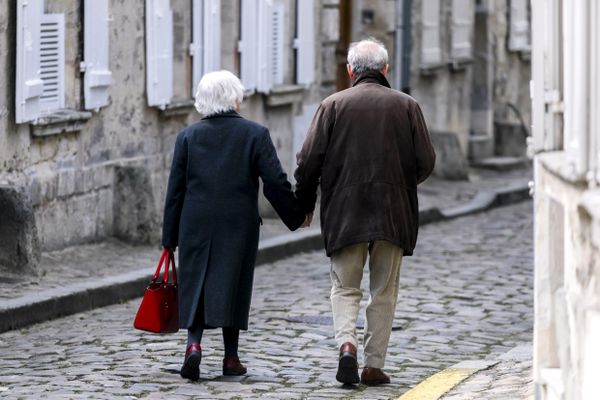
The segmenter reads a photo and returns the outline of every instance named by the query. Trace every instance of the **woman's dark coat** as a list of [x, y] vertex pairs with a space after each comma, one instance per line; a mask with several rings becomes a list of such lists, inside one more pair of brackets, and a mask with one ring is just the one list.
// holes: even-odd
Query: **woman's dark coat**
[[177, 137], [165, 204], [162, 241], [164, 246], [171, 248], [179, 247], [179, 290], [180, 328], [192, 327], [202, 295], [203, 308], [197, 315], [203, 315], [203, 321], [196, 321], [196, 325], [208, 327], [233, 327], [247, 329], [255, 262], [258, 247], [260, 218], [258, 210], [259, 176], [263, 181], [265, 195], [289, 229], [296, 230], [306, 217], [301, 211], [278, 159], [267, 128], [245, 119], [232, 111], [205, 118], [183, 130]]
[[426, 179], [432, 171], [435, 163], [435, 153], [419, 106], [413, 98], [391, 88], [385, 77], [381, 73], [372, 71], [358, 77], [351, 88], [334, 94], [323, 100], [314, 117], [305, 142], [298, 156], [298, 167], [295, 173], [297, 183], [296, 194], [306, 212], [312, 211], [315, 206], [317, 187], [321, 184], [321, 222], [327, 255], [352, 244], [379, 240], [385, 240], [400, 246], [404, 251], [404, 255], [412, 255], [416, 243], [418, 228], [418, 211], [417, 184]]

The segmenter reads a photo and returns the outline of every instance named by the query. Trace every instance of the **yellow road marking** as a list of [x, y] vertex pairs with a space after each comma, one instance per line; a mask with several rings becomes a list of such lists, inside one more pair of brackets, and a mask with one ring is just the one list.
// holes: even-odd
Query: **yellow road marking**
[[480, 368], [448, 368], [429, 377], [407, 392], [398, 398], [398, 400], [437, 400], [453, 388], [476, 372], [480, 370]]

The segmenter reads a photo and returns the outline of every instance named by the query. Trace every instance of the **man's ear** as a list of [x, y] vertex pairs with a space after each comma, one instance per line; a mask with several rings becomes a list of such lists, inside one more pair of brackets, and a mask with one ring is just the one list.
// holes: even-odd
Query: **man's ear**
[[389, 64], [386, 64], [380, 72], [385, 76], [387, 77], [389, 70]]
[[354, 73], [353, 73], [350, 65], [348, 64], [346, 64], [347, 72], [351, 81], [354, 79]]

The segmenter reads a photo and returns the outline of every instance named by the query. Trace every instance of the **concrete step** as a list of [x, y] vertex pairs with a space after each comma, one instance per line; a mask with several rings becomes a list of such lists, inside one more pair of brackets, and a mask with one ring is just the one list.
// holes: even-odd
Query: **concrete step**
[[527, 165], [532, 161], [524, 157], [495, 156], [493, 157], [489, 157], [471, 161], [472, 167], [488, 169], [499, 171], [504, 171], [522, 168]]

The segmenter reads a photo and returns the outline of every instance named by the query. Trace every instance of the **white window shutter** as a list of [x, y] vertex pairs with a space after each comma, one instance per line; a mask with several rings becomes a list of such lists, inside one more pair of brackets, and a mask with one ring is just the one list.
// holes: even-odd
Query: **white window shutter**
[[510, 0], [510, 15], [509, 36], [508, 47], [510, 51], [526, 51], [530, 50], [529, 32], [528, 5], [528, 0]]
[[190, 54], [192, 57], [192, 98], [195, 96], [198, 85], [204, 72], [203, 71], [204, 35], [203, 28], [204, 24], [203, 19], [204, 8], [203, 4], [203, 0], [193, 0], [192, 7], [192, 42], [190, 46]]
[[[590, 128], [591, 136], [591, 164], [594, 168], [593, 172], [596, 183], [600, 185], [600, 116], [597, 110], [600, 110], [600, 41], [596, 39], [591, 41], [591, 63], [590, 67], [591, 83], [590, 95], [591, 93], [590, 110], [591, 124]], [[600, 6], [599, 2], [595, 1], [590, 4], [591, 8], [590, 16], [592, 21], [598, 21], [600, 18]], [[600, 37], [600, 27], [596, 22], [590, 26], [591, 30], [591, 37], [596, 38]]]
[[170, 0], [146, 0], [146, 40], [147, 72], [147, 87], [148, 105], [163, 108], [170, 103], [173, 93], [173, 18], [172, 11], [170, 7]]
[[257, 89], [258, 85], [258, 28], [257, 24], [258, 16], [259, 0], [241, 0], [241, 39], [238, 46], [240, 53], [240, 78], [244, 86], [247, 91], [253, 91]]
[[284, 41], [284, 4], [277, 0], [274, 0], [271, 16], [272, 21], [271, 28], [271, 32], [269, 58], [269, 63], [272, 68], [271, 72], [272, 76], [272, 84], [279, 84], [283, 83], [283, 73], [284, 65], [283, 61]]
[[268, 93], [273, 86], [274, 66], [272, 65], [274, 40], [273, 42], [273, 0], [259, 0], [257, 25], [259, 30], [258, 35], [258, 70], [257, 91], [264, 93]]
[[64, 78], [64, 70], [65, 62], [64, 58], [65, 46], [65, 39], [64, 35], [65, 27], [65, 23], [64, 14], [43, 14], [41, 18], [40, 43], [40, 72], [43, 83], [43, 92], [40, 98], [40, 110], [42, 113], [64, 108], [65, 91]]
[[422, 32], [421, 55], [421, 67], [425, 68], [439, 64], [442, 62], [442, 58], [440, 40], [440, 0], [422, 0]]
[[472, 44], [471, 46], [474, 16], [474, 7], [473, 0], [452, 0], [452, 16], [451, 39], [451, 58], [454, 60], [466, 60], [472, 58]]
[[85, 67], [84, 84], [84, 91], [85, 109], [92, 110], [96, 110], [109, 104], [109, 93], [108, 89], [112, 80], [112, 75], [109, 65], [109, 0], [85, 0], [84, 7], [84, 63]]
[[204, 73], [219, 70], [221, 65], [220, 60], [220, 54], [221, 48], [220, 44], [221, 38], [221, 0], [204, 0], [204, 64], [203, 62]]
[[296, 62], [297, 82], [299, 84], [308, 86], [314, 82], [315, 78], [315, 13], [314, 0], [303, 0], [298, 2], [297, 15], [297, 36], [295, 45], [297, 52]]
[[38, 118], [40, 113], [40, 97], [43, 91], [43, 82], [40, 75], [40, 54], [39, 50], [40, 40], [40, 28], [43, 11], [43, 0], [17, 0], [17, 34], [16, 57], [16, 88], [15, 105], [16, 123], [22, 123], [32, 121]]

